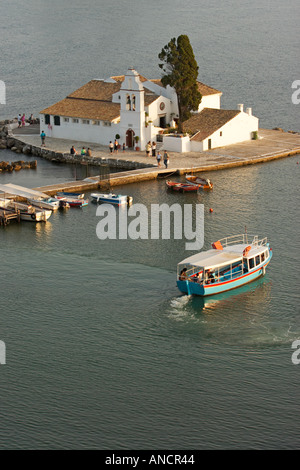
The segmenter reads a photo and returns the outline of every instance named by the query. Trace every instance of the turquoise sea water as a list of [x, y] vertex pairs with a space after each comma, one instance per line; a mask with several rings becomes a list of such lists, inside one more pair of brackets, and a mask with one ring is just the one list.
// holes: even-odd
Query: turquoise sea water
[[[0, 449], [239, 449], [299, 449], [299, 366], [292, 363], [292, 342], [300, 337], [299, 306], [299, 182], [300, 155], [268, 163], [206, 174], [214, 182], [214, 191], [199, 194], [175, 195], [166, 191], [164, 180], [118, 187], [118, 192], [128, 194], [148, 208], [155, 203], [204, 203], [205, 248], [219, 238], [244, 231], [269, 237], [274, 256], [265, 277], [240, 289], [206, 300], [181, 295], [176, 286], [176, 264], [190, 253], [185, 252], [185, 240], [98, 240], [96, 205], [54, 213], [46, 224], [21, 223], [0, 228], [1, 285], [0, 339], [6, 343], [6, 365], [0, 365]], [[164, 13], [154, 16], [161, 3], [154, 1], [149, 21], [149, 2], [111, 2], [77, 1], [60, 3], [29, 0], [25, 3], [11, 1], [2, 16], [7, 48], [2, 47], [1, 60], [9, 98], [5, 109], [14, 116], [21, 106], [29, 113], [59, 99], [91, 78], [122, 73], [132, 64], [143, 74], [157, 76], [157, 52], [173, 36], [187, 32], [204, 70], [201, 80], [224, 91], [224, 100], [253, 104], [266, 125], [299, 129], [295, 105], [290, 105], [290, 81], [298, 78], [294, 57], [297, 43], [296, 18], [298, 6], [295, 2], [256, 2], [246, 6], [231, 0], [221, 12], [216, 2], [184, 2], [164, 2]], [[31, 187], [74, 178], [74, 168], [38, 160], [38, 169], [0, 176], [1, 183], [11, 182]], [[0, 150], [0, 160], [20, 159], [16, 154]]]

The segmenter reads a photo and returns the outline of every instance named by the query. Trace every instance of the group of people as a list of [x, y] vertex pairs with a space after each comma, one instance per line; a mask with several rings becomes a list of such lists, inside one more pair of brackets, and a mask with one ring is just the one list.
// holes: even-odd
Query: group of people
[[156, 157], [158, 167], [161, 167], [161, 161], [162, 159], [166, 169], [167, 167], [168, 169], [169, 161], [169, 156], [166, 150], [164, 151], [163, 158], [159, 150], [156, 154], [156, 143], [154, 142], [151, 143], [150, 140], [146, 145], [146, 156], [149, 157], [150, 157], [150, 153], [152, 153], [152, 157]]
[[157, 159], [157, 163], [158, 167], [161, 167], [161, 160], [163, 159], [163, 163], [164, 163], [166, 169], [168, 168], [169, 162], [169, 156], [166, 150], [164, 150], [163, 158], [158, 150], [156, 158]]
[[[26, 122], [25, 113], [22, 114], [22, 115], [19, 113], [17, 118], [18, 124], [18, 128], [25, 126], [25, 120]], [[33, 124], [35, 121], [32, 113], [28, 119], [29, 124]]]
[[[109, 143], [109, 147], [110, 153], [118, 153], [118, 151], [120, 147], [119, 143], [117, 139], [116, 138], [114, 142], [110, 141]], [[125, 152], [125, 149], [126, 147], [124, 142], [122, 148], [123, 148], [123, 152]]]
[[[88, 146], [87, 150], [85, 147], [82, 147], [80, 154], [82, 156], [92, 156], [91, 150]], [[70, 150], [70, 154], [73, 155], [77, 155], [78, 153], [75, 148], [74, 145], [73, 145]]]
[[25, 114], [21, 115], [19, 112], [18, 116], [17, 121], [18, 119], [18, 128], [23, 127], [21, 126], [25, 126]]

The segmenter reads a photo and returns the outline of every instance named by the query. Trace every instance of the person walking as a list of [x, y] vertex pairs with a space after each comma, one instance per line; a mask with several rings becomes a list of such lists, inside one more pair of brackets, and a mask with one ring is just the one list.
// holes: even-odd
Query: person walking
[[109, 147], [110, 153], [112, 153], [114, 148], [114, 143], [113, 145], [112, 141], [109, 142]]
[[41, 146], [45, 146], [45, 141], [46, 135], [43, 129], [40, 135], [41, 139]]
[[21, 118], [22, 126], [25, 126], [25, 113], [24, 113]]
[[118, 143], [117, 138], [114, 143], [114, 152], [117, 153], [118, 153], [119, 144]]
[[164, 162], [165, 168], [168, 168], [169, 162], [169, 156], [166, 150], [164, 152]]
[[18, 119], [17, 117], [18, 121], [18, 128], [20, 128], [22, 124], [21, 119], [22, 118], [20, 112], [18, 115]]
[[157, 158], [157, 163], [158, 167], [161, 167], [161, 155], [159, 151], [157, 153], [156, 160]]
[[152, 142], [152, 157], [156, 157], [156, 143], [154, 142]]
[[150, 140], [146, 145], [146, 156], [149, 157], [150, 155], [151, 145]]

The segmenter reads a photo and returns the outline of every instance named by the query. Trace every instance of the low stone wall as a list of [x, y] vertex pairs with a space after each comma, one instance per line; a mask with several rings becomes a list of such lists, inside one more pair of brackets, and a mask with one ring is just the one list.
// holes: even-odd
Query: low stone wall
[[88, 157], [87, 156], [83, 157], [80, 155], [72, 155], [68, 153], [61, 153], [37, 146], [30, 145], [25, 143], [20, 139], [13, 135], [12, 128], [17, 127], [15, 120], [11, 121], [5, 120], [7, 121], [0, 121], [0, 149], [9, 149], [19, 154], [30, 155], [40, 157], [50, 161], [58, 163], [81, 164], [86, 164], [94, 166], [109, 165], [110, 167], [129, 170], [143, 168], [153, 167], [155, 165], [148, 163], [142, 163], [133, 161], [114, 158]]

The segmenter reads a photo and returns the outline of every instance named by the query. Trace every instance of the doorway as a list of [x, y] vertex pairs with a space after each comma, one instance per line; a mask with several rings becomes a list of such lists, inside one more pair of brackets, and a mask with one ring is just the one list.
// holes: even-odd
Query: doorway
[[166, 125], [166, 115], [163, 116], [160, 116], [160, 122], [159, 127], [164, 128], [168, 127]]
[[134, 146], [134, 136], [135, 134], [133, 130], [132, 129], [128, 129], [126, 132], [126, 144], [127, 148], [133, 148]]

